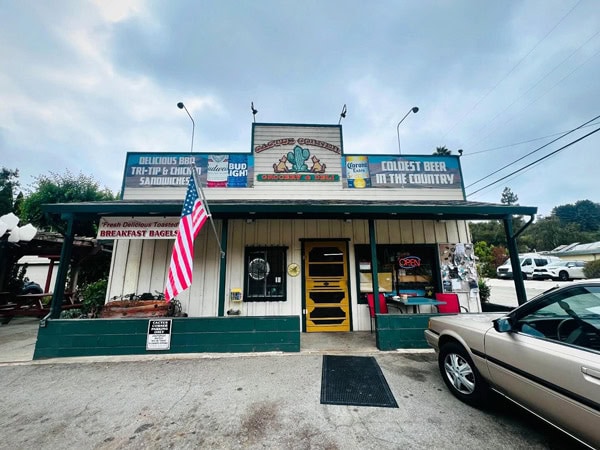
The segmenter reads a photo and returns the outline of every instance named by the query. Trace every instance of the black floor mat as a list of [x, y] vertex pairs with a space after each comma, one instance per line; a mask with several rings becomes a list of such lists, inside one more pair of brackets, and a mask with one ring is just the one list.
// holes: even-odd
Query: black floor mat
[[321, 404], [391, 407], [397, 408], [398, 406], [383, 374], [377, 362], [374, 357], [334, 356], [324, 354], [322, 369]]

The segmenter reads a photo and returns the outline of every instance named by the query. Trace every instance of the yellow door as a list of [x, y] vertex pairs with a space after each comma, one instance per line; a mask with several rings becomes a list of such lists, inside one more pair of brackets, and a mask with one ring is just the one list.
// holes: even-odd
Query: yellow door
[[348, 293], [348, 278], [346, 241], [316, 241], [314, 242], [305, 242], [304, 267], [306, 309], [305, 307], [306, 332], [350, 331], [350, 305]]

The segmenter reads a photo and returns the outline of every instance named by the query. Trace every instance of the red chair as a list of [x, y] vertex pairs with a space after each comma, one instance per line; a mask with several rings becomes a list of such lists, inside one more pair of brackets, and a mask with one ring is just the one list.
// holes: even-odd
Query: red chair
[[[370, 314], [370, 318], [371, 332], [373, 331], [373, 321], [375, 318], [375, 314], [374, 297], [373, 293], [367, 293], [367, 300]], [[379, 312], [382, 314], [388, 314], [388, 309], [386, 301], [384, 294], [379, 294]]]
[[437, 301], [443, 301], [447, 303], [444, 305], [437, 305], [438, 313], [461, 313], [461, 309], [464, 309], [465, 313], [469, 310], [465, 307], [460, 305], [458, 295], [455, 293], [436, 293], [435, 296]]

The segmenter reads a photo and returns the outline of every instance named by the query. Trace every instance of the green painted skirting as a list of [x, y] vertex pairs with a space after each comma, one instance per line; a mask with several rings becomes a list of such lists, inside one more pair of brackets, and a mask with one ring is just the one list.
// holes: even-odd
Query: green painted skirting
[[300, 318], [296, 316], [275, 316], [273, 317], [227, 317], [205, 318], [173, 318], [170, 350], [146, 351], [148, 319], [93, 319], [47, 320], [45, 326], [40, 326], [33, 359], [79, 356], [86, 356], [215, 352], [213, 353], [260, 352], [277, 351], [300, 352]]
[[427, 329], [429, 317], [439, 315], [437, 314], [380, 314], [376, 316], [377, 328], [376, 344], [378, 349], [384, 351], [399, 349], [424, 348], [430, 348], [427, 343], [424, 336], [424, 330]]

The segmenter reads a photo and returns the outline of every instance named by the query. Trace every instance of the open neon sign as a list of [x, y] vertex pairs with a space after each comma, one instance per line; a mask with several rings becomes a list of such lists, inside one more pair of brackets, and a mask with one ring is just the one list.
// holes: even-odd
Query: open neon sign
[[400, 258], [398, 259], [398, 263], [400, 268], [405, 269], [409, 269], [419, 267], [421, 266], [421, 258], [420, 258], [416, 256], [406, 256], [408, 257]]

